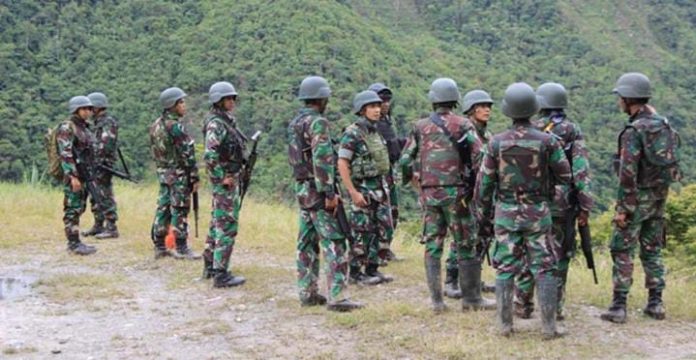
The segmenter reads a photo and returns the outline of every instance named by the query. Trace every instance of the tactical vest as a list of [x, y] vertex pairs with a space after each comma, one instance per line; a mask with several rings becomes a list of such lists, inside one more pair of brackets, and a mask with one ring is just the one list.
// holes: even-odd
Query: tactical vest
[[207, 136], [208, 126], [211, 122], [215, 121], [226, 129], [227, 135], [222, 141], [219, 147], [219, 160], [222, 167], [235, 175], [242, 169], [244, 161], [244, 144], [246, 139], [240, 131], [233, 125], [224, 119], [219, 114], [211, 113], [206, 119], [204, 123], [204, 136]]
[[173, 169], [177, 167], [179, 159], [169, 128], [173, 126], [174, 120], [166, 120], [162, 117], [159, 117], [153, 124], [150, 129], [150, 146], [152, 155], [157, 168], [168, 169]]
[[400, 158], [402, 148], [393, 127], [389, 116], [385, 116], [380, 119], [376, 124], [377, 130], [382, 137], [386, 142], [390, 164], [395, 164]]
[[542, 139], [516, 139], [514, 140], [502, 140], [497, 144], [498, 162], [498, 175], [499, 179], [497, 193], [498, 200], [510, 203], [536, 203], [550, 200], [550, 186], [548, 166], [548, 150]]
[[290, 123], [287, 130], [288, 142], [288, 153], [289, 163], [293, 170], [293, 177], [298, 181], [302, 181], [314, 178], [313, 171], [313, 166], [311, 148], [311, 144], [307, 141], [306, 137], [313, 118], [312, 114], [306, 114], [302, 113], [293, 119]]
[[[419, 146], [419, 164], [421, 173], [419, 181], [422, 187], [450, 186], [463, 186], [465, 183], [463, 179], [465, 169], [460, 157], [459, 151], [453, 144], [450, 137], [428, 119], [421, 119], [416, 125], [416, 135]], [[460, 137], [464, 134], [458, 132], [451, 134], [456, 137]], [[452, 114], [446, 116], [456, 119], [460, 117]]]
[[364, 179], [387, 175], [390, 167], [388, 151], [385, 141], [378, 131], [369, 131], [368, 126], [370, 125], [363, 123], [368, 120], [360, 120], [354, 125], [358, 128], [358, 132], [368, 151], [362, 154], [355, 153], [351, 163], [351, 179], [360, 181]]

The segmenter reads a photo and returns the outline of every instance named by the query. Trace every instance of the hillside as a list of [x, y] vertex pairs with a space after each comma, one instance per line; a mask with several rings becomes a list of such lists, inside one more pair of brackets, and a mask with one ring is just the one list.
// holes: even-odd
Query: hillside
[[[696, 108], [696, 77], [690, 64], [696, 60], [696, 9], [686, 1], [626, 1], [618, 2], [559, 0], [476, 1], [370, 0], [315, 1], [265, 0], [187, 1], [140, 0], [75, 2], [27, 0], [0, 4], [0, 129], [0, 180], [21, 180], [34, 164], [41, 168], [45, 160], [41, 142], [44, 130], [66, 116], [65, 105], [70, 96], [99, 90], [109, 95], [113, 112], [121, 120], [123, 148], [135, 171], [143, 178], [153, 179], [145, 132], [148, 124], [158, 115], [157, 96], [166, 87], [176, 85], [188, 91], [191, 129], [198, 138], [209, 85], [221, 79], [232, 81], [241, 93], [238, 116], [244, 130], [261, 129], [268, 132], [259, 150], [264, 154], [258, 164], [259, 176], [252, 191], [259, 195], [286, 198], [289, 172], [284, 153], [284, 126], [299, 104], [293, 97], [303, 76], [316, 73], [328, 78], [335, 92], [327, 115], [337, 121], [336, 131], [354, 119], [348, 115], [352, 94], [375, 81], [385, 81], [396, 91], [395, 110], [400, 134], [408, 132], [409, 124], [428, 110], [426, 95], [429, 83], [437, 76], [449, 76], [458, 81], [463, 91], [482, 86], [498, 100], [509, 83], [521, 80], [537, 85], [545, 81], [560, 81], [571, 91], [570, 116], [579, 122], [587, 135], [601, 208], [609, 207], [616, 183], [609, 173], [609, 158], [625, 117], [617, 111], [614, 97], [609, 94], [616, 78], [624, 71], [644, 71], [655, 81], [655, 104], [682, 132], [687, 183], [696, 176], [695, 132], [687, 126]], [[493, 129], [503, 129], [507, 122], [495, 108]]]

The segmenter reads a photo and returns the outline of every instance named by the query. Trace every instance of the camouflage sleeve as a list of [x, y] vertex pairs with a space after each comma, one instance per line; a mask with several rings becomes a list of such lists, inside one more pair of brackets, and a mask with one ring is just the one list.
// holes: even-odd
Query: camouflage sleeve
[[576, 124], [576, 136], [573, 145], [572, 157], [573, 157], [572, 169], [574, 184], [578, 192], [578, 200], [581, 209], [588, 212], [592, 210], [594, 202], [591, 190], [591, 183], [589, 159], [588, 152], [585, 146], [584, 137], [579, 127]]
[[174, 142], [174, 146], [178, 149], [178, 153], [181, 158], [181, 162], [189, 171], [189, 175], [193, 182], [197, 182], [199, 178], [197, 165], [195, 155], [194, 139], [186, 132], [183, 124], [177, 121], [172, 126], [171, 132]]
[[74, 157], [73, 146], [74, 134], [70, 125], [67, 122], [60, 125], [57, 130], [56, 137], [58, 149], [58, 154], [61, 161], [61, 167], [65, 176], [68, 177], [73, 176], [78, 177], [76, 161]]
[[472, 169], [476, 174], [480, 167], [483, 155], [483, 145], [475, 129], [476, 128], [472, 128], [464, 135], [467, 137], [467, 141], [469, 145], [470, 153], [470, 162], [472, 165]]
[[474, 196], [476, 215], [478, 221], [484, 224], [488, 223], [493, 217], [493, 198], [498, 180], [496, 152], [494, 150], [494, 143], [491, 141], [484, 152], [479, 171], [478, 170], [476, 185], [474, 191]]
[[333, 146], [330, 135], [329, 121], [322, 117], [318, 117], [312, 121], [310, 128], [312, 157], [314, 174], [317, 192], [324, 193], [327, 197], [331, 197], [335, 194], [334, 187], [336, 169]]
[[208, 174], [212, 183], [221, 183], [225, 175], [225, 171], [220, 162], [220, 147], [223, 140], [227, 135], [227, 129], [216, 120], [212, 120], [206, 125], [204, 160]]
[[402, 169], [402, 173], [404, 177], [404, 182], [409, 181], [414, 171], [414, 162], [418, 154], [419, 150], [419, 145], [418, 141], [417, 130], [414, 128], [408, 138], [405, 145], [399, 162]]
[[338, 157], [343, 159], [352, 160], [353, 157], [357, 150], [357, 146], [359, 139], [359, 137], [354, 130], [352, 126], [349, 126], [344, 132], [340, 140], [338, 153]]
[[560, 144], [554, 137], [550, 137], [548, 145], [549, 157], [549, 166], [553, 179], [553, 183], [557, 185], [567, 185], [571, 183], [572, 179], [572, 175], [570, 165]]
[[620, 152], [619, 187], [618, 191], [616, 208], [617, 212], [631, 214], [635, 212], [638, 203], [637, 194], [637, 182], [638, 166], [641, 150], [641, 145], [638, 132], [634, 128], [630, 128], [624, 131], [620, 141], [622, 145]]
[[107, 124], [103, 128], [100, 139], [98, 141], [97, 158], [108, 163], [111, 166], [116, 159], [116, 155], [118, 143], [117, 144], [118, 128], [118, 123], [116, 119], [110, 118]]

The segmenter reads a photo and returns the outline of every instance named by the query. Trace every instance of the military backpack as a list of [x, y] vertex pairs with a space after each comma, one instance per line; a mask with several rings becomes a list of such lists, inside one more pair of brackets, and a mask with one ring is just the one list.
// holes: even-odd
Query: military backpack
[[[60, 122], [57, 126], [48, 128], [44, 138], [44, 147], [47, 153], [47, 173], [58, 181], [62, 180], [64, 175], [61, 164], [61, 160], [58, 149], [58, 142], [57, 138], [58, 128], [66, 122]], [[73, 132], [75, 131], [74, 124], [70, 121], [67, 122]]]

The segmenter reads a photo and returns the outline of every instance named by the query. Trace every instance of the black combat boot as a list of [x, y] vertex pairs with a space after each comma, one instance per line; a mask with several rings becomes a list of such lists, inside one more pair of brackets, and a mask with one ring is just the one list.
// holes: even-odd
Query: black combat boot
[[362, 272], [359, 266], [351, 266], [350, 268], [349, 283], [352, 284], [366, 285], [370, 286], [372, 285], [376, 285], [382, 282], [381, 278], [374, 276], [369, 276]]
[[657, 320], [664, 320], [666, 315], [663, 304], [662, 299], [662, 291], [655, 289], [649, 289], [649, 293], [648, 302], [646, 306], [643, 311], [644, 315], [645, 315]]
[[538, 295], [541, 312], [542, 328], [543, 337], [545, 340], [549, 340], [561, 337], [565, 335], [565, 332], [557, 329], [556, 322], [558, 299], [558, 279], [554, 276], [545, 276], [542, 278], [537, 280]]
[[499, 334], [503, 336], [508, 337], [513, 333], [513, 323], [512, 306], [514, 283], [514, 279], [500, 280], [502, 279], [496, 279], [496, 300], [497, 310], [496, 314], [498, 326]]
[[600, 315], [600, 318], [603, 320], [622, 324], [626, 322], [627, 318], [626, 304], [627, 300], [627, 292], [614, 291], [613, 296], [613, 300], [607, 312]]
[[107, 221], [105, 226], [103, 230], [95, 235], [95, 238], [100, 239], [118, 238], [119, 237], [119, 233], [115, 222], [111, 221]]
[[154, 242], [154, 259], [156, 260], [167, 257], [173, 257], [173, 253], [168, 249], [166, 247], [164, 238], [160, 238], [162, 239], [155, 239]]
[[436, 259], [430, 256], [425, 256], [425, 262], [426, 278], [431, 297], [432, 305], [432, 310], [436, 313], [447, 311], [447, 307], [443, 300], [441, 280], [441, 268], [440, 259]]
[[367, 264], [365, 274], [369, 277], [375, 277], [379, 278], [381, 283], [382, 282], [387, 283], [393, 281], [394, 279], [392, 276], [385, 274], [382, 273], [378, 270], [379, 266], [378, 264]]
[[103, 220], [100, 221], [95, 219], [94, 225], [88, 230], [81, 232], [82, 236], [88, 237], [89, 236], [93, 236], [104, 231], [103, 222]]
[[359, 309], [364, 307], [363, 303], [353, 301], [346, 298], [338, 301], [334, 300], [328, 302], [327, 306], [327, 310], [331, 311], [340, 312], [349, 312], [353, 310]]
[[475, 310], [492, 310], [496, 309], [496, 302], [482, 297], [481, 294], [481, 264], [480, 260], [460, 260], [458, 264], [459, 266], [459, 283], [462, 295], [462, 311]]
[[457, 299], [461, 299], [462, 294], [459, 288], [459, 282], [458, 277], [459, 273], [459, 269], [457, 268], [452, 269], [448, 268], [446, 272], [445, 286], [444, 295], [450, 298]]
[[213, 256], [212, 252], [208, 249], [205, 249], [203, 255], [204, 265], [202, 274], [202, 278], [204, 279], [208, 279], [213, 278], [215, 274], [214, 272], [212, 256]]
[[182, 239], [176, 238], [176, 251], [174, 254], [174, 258], [181, 260], [197, 260], [201, 259], [201, 255], [195, 253], [188, 247], [186, 238], [180, 238]]
[[328, 302], [327, 301], [326, 297], [322, 296], [321, 294], [315, 293], [311, 293], [308, 297], [303, 297], [300, 299], [302, 307], [324, 305]]
[[215, 288], [222, 288], [233, 287], [241, 285], [245, 283], [245, 278], [241, 276], [234, 276], [229, 272], [225, 270], [220, 269], [216, 269], [215, 274], [213, 286]]
[[79, 237], [74, 238], [70, 238], [68, 241], [68, 245], [67, 249], [69, 253], [80, 255], [90, 255], [96, 253], [97, 249], [93, 246], [85, 244], [80, 241]]

